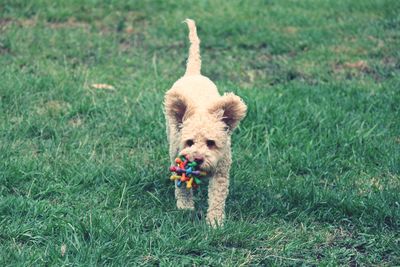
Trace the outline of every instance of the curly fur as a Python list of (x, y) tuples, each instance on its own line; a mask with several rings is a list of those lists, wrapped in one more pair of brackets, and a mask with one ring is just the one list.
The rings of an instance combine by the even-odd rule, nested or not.
[[(178, 154), (188, 155), (191, 160), (200, 158), (205, 161), (199, 167), (209, 174), (209, 180), (207, 222), (214, 227), (223, 224), (224, 217), (225, 201), (228, 194), (229, 178), (229, 172), (231, 164), (231, 134), (245, 116), (247, 108), (241, 98), (232, 93), (220, 95), (216, 86), (211, 80), (201, 74), (200, 43), (196, 30), (195, 22), (187, 18), (186, 22), (189, 29), (189, 38), (191, 42), (185, 75), (174, 83), (172, 87), (165, 95), (164, 105), (167, 127), (167, 135), (169, 143), (169, 154), (172, 164)], [(185, 188), (179, 188), (175, 186), (175, 194), (178, 208), (185, 209), (194, 209), (193, 197), (192, 191)], [(193, 144), (187, 141), (191, 140)]]

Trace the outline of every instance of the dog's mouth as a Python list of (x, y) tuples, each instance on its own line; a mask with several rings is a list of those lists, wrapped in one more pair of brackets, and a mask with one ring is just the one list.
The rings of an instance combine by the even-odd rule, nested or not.
[(203, 164), (199, 166), (199, 170), (207, 173), (206, 177), (207, 176), (212, 176), (212, 175), (214, 172), (215, 171), (213, 167), (205, 162)]
[(212, 176), (215, 170), (215, 168), (211, 162), (207, 157), (200, 159), (195, 159), (195, 157), (189, 154), (187, 154), (183, 151), (178, 155), (182, 155), (188, 159), (189, 161), (196, 162), (197, 166), (194, 168), (199, 171), (204, 172), (207, 174), (204, 176)]

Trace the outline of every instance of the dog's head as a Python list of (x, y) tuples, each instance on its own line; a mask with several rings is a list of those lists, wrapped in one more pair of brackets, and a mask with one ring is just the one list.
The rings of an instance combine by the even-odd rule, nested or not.
[(247, 108), (241, 98), (231, 93), (225, 94), (215, 101), (210, 103), (207, 107), (201, 109), (187, 98), (176, 92), (167, 95), (165, 101), (165, 111), (171, 126), (177, 129), (179, 141), (179, 154), (187, 155), (190, 160), (200, 163), (200, 169), (212, 173), (215, 169), (220, 159), (229, 151), (230, 143), (230, 136), (241, 120), (245, 117)]

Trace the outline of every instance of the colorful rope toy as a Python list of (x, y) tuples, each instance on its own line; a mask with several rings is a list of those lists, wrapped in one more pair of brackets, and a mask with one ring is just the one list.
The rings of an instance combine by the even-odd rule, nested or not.
[(207, 173), (196, 169), (198, 163), (194, 161), (189, 161), (188, 156), (179, 155), (175, 160), (176, 166), (171, 166), (169, 170), (173, 173), (170, 178), (173, 182), (177, 180), (177, 186), (180, 187), (186, 182), (186, 188), (189, 189), (193, 188), (197, 188), (201, 182), (200, 177), (206, 176)]

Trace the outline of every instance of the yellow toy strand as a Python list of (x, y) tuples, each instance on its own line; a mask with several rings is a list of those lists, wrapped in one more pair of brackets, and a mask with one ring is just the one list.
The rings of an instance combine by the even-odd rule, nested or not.
[(175, 180), (182, 178), (181, 177), (177, 175), (171, 175), (170, 178), (170, 180), (174, 181)]
[(191, 179), (187, 182), (187, 189), (188, 189), (192, 188), (193, 178), (189, 178)]

